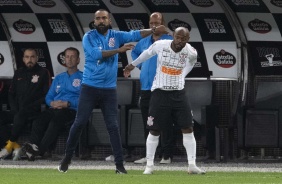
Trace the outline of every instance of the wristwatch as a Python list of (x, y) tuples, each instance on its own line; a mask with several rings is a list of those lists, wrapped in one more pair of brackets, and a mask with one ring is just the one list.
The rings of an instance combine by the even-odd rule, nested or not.
[(68, 100), (67, 105), (68, 108), (69, 106), (70, 108), (71, 104)]

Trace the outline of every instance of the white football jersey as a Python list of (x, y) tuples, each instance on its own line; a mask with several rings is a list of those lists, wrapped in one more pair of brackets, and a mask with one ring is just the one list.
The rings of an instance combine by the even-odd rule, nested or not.
[(160, 40), (155, 42), (146, 50), (131, 64), (135, 66), (145, 61), (149, 58), (157, 54), (158, 55), (157, 60), (157, 66), (156, 73), (151, 90), (152, 91), (156, 89), (167, 90), (169, 91), (174, 90), (183, 90), (185, 82), (185, 77), (192, 69), (197, 60), (197, 52), (191, 45), (187, 43), (186, 45), (180, 52), (176, 53), (171, 49), (172, 40)]

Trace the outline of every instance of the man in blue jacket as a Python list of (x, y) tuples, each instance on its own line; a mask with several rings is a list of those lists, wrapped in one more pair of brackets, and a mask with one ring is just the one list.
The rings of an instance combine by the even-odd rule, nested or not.
[(28, 142), (24, 143), (23, 150), (29, 159), (27, 160), (33, 161), (38, 154), (44, 154), (52, 144), (57, 138), (60, 133), (70, 125), (74, 121), (77, 109), (78, 104), (78, 100), (81, 87), (82, 79), (82, 73), (77, 67), (80, 61), (79, 50), (72, 47), (70, 47), (64, 50), (65, 59), (65, 63), (67, 71), (60, 74), (56, 76), (47, 94), (45, 99), (46, 103), (50, 108), (40, 114), (40, 116), (33, 122), (31, 135)]
[(149, 35), (154, 32), (159, 33), (166, 33), (166, 26), (160, 26), (149, 29), (138, 30), (126, 32), (109, 29), (111, 22), (109, 12), (103, 9), (95, 11), (94, 22), (96, 29), (88, 31), (84, 36), (82, 42), (86, 59), (84, 68), (83, 79), (77, 114), (75, 121), (71, 128), (66, 147), (65, 156), (57, 169), (62, 172), (67, 172), (72, 157), (79, 140), (80, 135), (83, 129), (86, 125), (93, 109), (98, 104), (100, 105), (104, 118), (109, 135), (112, 148), (115, 159), (116, 171), (117, 174), (126, 174), (127, 172), (124, 167), (123, 162), (123, 153), (119, 128), (118, 123), (118, 109), (116, 87), (118, 64), (118, 54), (134, 48), (134, 44), (124, 44), (130, 42), (139, 41), (140, 39)]
[[(149, 104), (151, 96), (151, 89), (154, 78), (156, 73), (157, 63), (157, 56), (153, 56), (145, 62), (140, 64), (137, 66), (140, 70), (140, 81), (141, 85), (140, 104), (142, 116), (144, 127), (144, 135), (145, 139), (148, 137), (149, 131), (146, 126), (147, 126), (147, 121), (149, 108)], [(158, 34), (154, 33), (152, 35), (142, 39), (138, 42), (134, 48), (131, 53), (132, 59), (135, 60), (142, 52), (150, 47), (155, 41), (160, 40), (167, 39), (172, 40), (172, 36), (167, 34)], [(163, 157), (160, 163), (163, 164), (167, 164), (171, 163), (172, 152), (173, 144), (173, 127), (172, 127), (166, 131), (163, 131), (161, 137), (161, 144)], [(149, 24), (150, 28), (157, 26), (165, 24), (162, 14), (158, 12), (155, 12), (150, 15)], [(133, 162), (139, 164), (146, 163), (146, 159), (145, 157), (146, 153), (143, 153), (142, 158)]]

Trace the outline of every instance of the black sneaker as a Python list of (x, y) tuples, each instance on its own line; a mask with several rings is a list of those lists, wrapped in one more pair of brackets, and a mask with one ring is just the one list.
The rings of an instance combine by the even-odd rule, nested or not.
[(70, 164), (71, 164), (71, 159), (72, 158), (68, 157), (65, 156), (62, 160), (59, 166), (58, 165), (58, 169), (61, 173), (62, 172), (66, 173)]
[(124, 167), (123, 165), (116, 165), (116, 174), (127, 174), (127, 172)]
[(24, 153), (25, 153), (28, 158), (29, 161), (33, 161), (35, 160), (35, 156), (39, 155), (39, 150), (37, 145), (29, 143), (26, 143), (24, 144), (22, 149)]

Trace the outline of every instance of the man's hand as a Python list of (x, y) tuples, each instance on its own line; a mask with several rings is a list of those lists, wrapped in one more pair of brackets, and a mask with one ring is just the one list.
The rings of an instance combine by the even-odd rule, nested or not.
[(166, 30), (168, 29), (163, 25), (159, 25), (161, 26), (158, 26), (154, 28), (152, 28), (154, 34), (165, 34), (170, 33)]
[(133, 44), (126, 44), (124, 45), (118, 49), (118, 53), (122, 53), (128, 51), (126, 50), (131, 50), (135, 47), (134, 46)]
[(68, 107), (67, 103), (69, 102), (66, 101), (58, 100), (56, 101), (52, 101), (50, 104), (52, 108), (56, 109), (60, 109), (67, 108)]
[(126, 77), (127, 78), (130, 74), (130, 72), (136, 67), (131, 64), (130, 64), (126, 66), (123, 71), (125, 71), (123, 73), (125, 78)]

